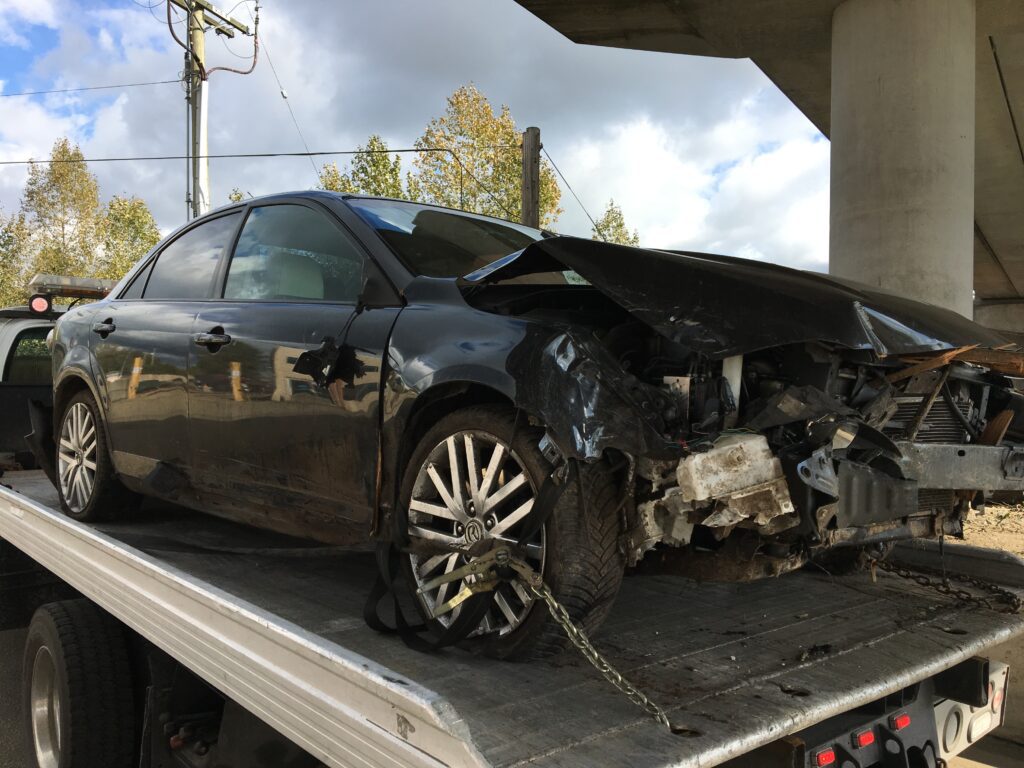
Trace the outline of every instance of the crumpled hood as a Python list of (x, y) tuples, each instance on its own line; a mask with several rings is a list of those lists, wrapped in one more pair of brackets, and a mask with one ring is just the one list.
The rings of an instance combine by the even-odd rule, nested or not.
[(464, 283), (489, 283), (529, 274), (570, 269), (661, 335), (715, 358), (804, 341), (830, 342), (853, 349), (871, 349), (881, 356), (954, 348), (974, 344), (990, 348), (1008, 343), (1004, 337), (949, 310), (852, 282), (757, 261), (705, 254), (642, 249), (562, 236), (539, 241), (463, 278)]

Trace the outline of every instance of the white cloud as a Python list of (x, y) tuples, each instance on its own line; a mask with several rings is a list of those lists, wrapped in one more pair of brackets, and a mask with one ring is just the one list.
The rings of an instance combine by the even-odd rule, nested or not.
[[(260, 13), (263, 36), (310, 149), (350, 149), (379, 132), (394, 146), (410, 146), (428, 121), (443, 110), (446, 95), (471, 80), (497, 104), (508, 103), (520, 125), (540, 125), (544, 143), (595, 217), (613, 197), (646, 245), (724, 252), (803, 266), (823, 266), (827, 258), (828, 143), (749, 61), (719, 60), (574, 45), (510, 0), (492, 2), (387, 0), (371, 4), (296, 2), (268, 4)], [(26, 24), (28, 16), (59, 31), (59, 43), (34, 59), (23, 73), (40, 89), (176, 78), (182, 67), (182, 52), (171, 39), (159, 8), (156, 16), (127, 0), (107, 0), (107, 6), (65, 5), (56, 13), (53, 0), (0, 0), (0, 24)], [(131, 89), (0, 100), (0, 156), (6, 159), (45, 156), (55, 140), (64, 135), (80, 143), (87, 157), (181, 154), (185, 149), (183, 91), (173, 84)], [(210, 152), (294, 151), (303, 149), (265, 56), (251, 76), (216, 72), (210, 81)], [(148, 202), (163, 230), (184, 220), (185, 161), (93, 164), (104, 194), (139, 194)], [(310, 186), (316, 181), (309, 159), (212, 160), (212, 198), (219, 205), (236, 186), (255, 195)], [(238, 56), (249, 53), (249, 40), (238, 38), (224, 46), (210, 33), (207, 48), (211, 65), (247, 66)], [(7, 211), (17, 206), (25, 174), (23, 166), (0, 167), (0, 202)], [(590, 223), (566, 191), (559, 231), (590, 236)], [(248, 21), (244, 4), (234, 14)], [(330, 33), (309, 35), (311, 27)]]
[(55, 28), (57, 24), (57, 14), (53, 0), (0, 0), (0, 44), (25, 48), (29, 47), (29, 40), (17, 29), (23, 25), (31, 25)]
[[(712, 125), (675, 127), (652, 123), (646, 116), (608, 127), (598, 138), (586, 138), (572, 144), (560, 166), (593, 215), (601, 213), (610, 196), (622, 207), (628, 226), (640, 229), (641, 243), (652, 247), (710, 251), (805, 267), (822, 268), (827, 264), (829, 146), (801, 116), (768, 114), (759, 98), (747, 98), (725, 119)], [(566, 213), (560, 230), (590, 236), (590, 223), (573, 209), (576, 203), (563, 197)]]

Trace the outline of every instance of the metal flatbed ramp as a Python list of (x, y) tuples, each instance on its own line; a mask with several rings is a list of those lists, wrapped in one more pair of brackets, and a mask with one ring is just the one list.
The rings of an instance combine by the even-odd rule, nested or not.
[(143, 523), (105, 525), (98, 531), (78, 524), (21, 495), (0, 489), (0, 534), (329, 765), (400, 765), (589, 766), (613, 763), (635, 766), (712, 766), (830, 716), (875, 699), (950, 666), (1024, 631), (1024, 618), (963, 606), (902, 580), (881, 575), (876, 584), (864, 573), (839, 578), (808, 571), (749, 585), (710, 585), (667, 576), (629, 576), (597, 644), (615, 665), (667, 709), (675, 722), (701, 732), (695, 737), (673, 735), (655, 725), (572, 651), (553, 661), (526, 665), (488, 661), (454, 649), (431, 657), (407, 649), (399, 640), (374, 633), (362, 623), (361, 608), (375, 571), (371, 556), (343, 554), (182, 511), (155, 512)]

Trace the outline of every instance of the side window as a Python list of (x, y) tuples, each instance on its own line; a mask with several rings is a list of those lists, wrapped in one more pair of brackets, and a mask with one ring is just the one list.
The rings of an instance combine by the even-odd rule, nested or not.
[(11, 349), (4, 374), (4, 381), (11, 384), (34, 385), (48, 385), (52, 383), (51, 356), (45, 344), (45, 340), (50, 328), (46, 327), (39, 327), (25, 330), (18, 334)]
[(328, 220), (325, 215), (304, 206), (285, 204), (253, 208), (244, 225), (230, 264), (224, 294), (225, 299), (299, 301), (304, 300), (354, 303), (360, 294), (364, 257), (358, 246), (338, 227)]
[(141, 299), (145, 288), (148, 276), (152, 270), (155, 262), (151, 260), (135, 277), (126, 289), (124, 290), (119, 298), (123, 300), (128, 300)]
[(182, 235), (163, 249), (151, 271), (144, 295), (144, 299), (209, 299), (215, 272), (223, 250), (228, 245), (237, 225), (239, 213), (235, 212), (201, 224)]

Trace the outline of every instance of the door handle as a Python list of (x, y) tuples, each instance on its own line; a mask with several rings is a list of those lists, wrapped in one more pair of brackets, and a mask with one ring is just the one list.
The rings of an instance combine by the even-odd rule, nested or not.
[(101, 322), (94, 323), (91, 328), (92, 332), (99, 334), (100, 336), (104, 338), (108, 335), (116, 330), (116, 326), (113, 322), (112, 318), (109, 318)]
[(197, 333), (192, 336), (193, 342), (198, 346), (209, 347), (212, 351), (231, 342), (231, 336), (224, 333), (211, 333)]

